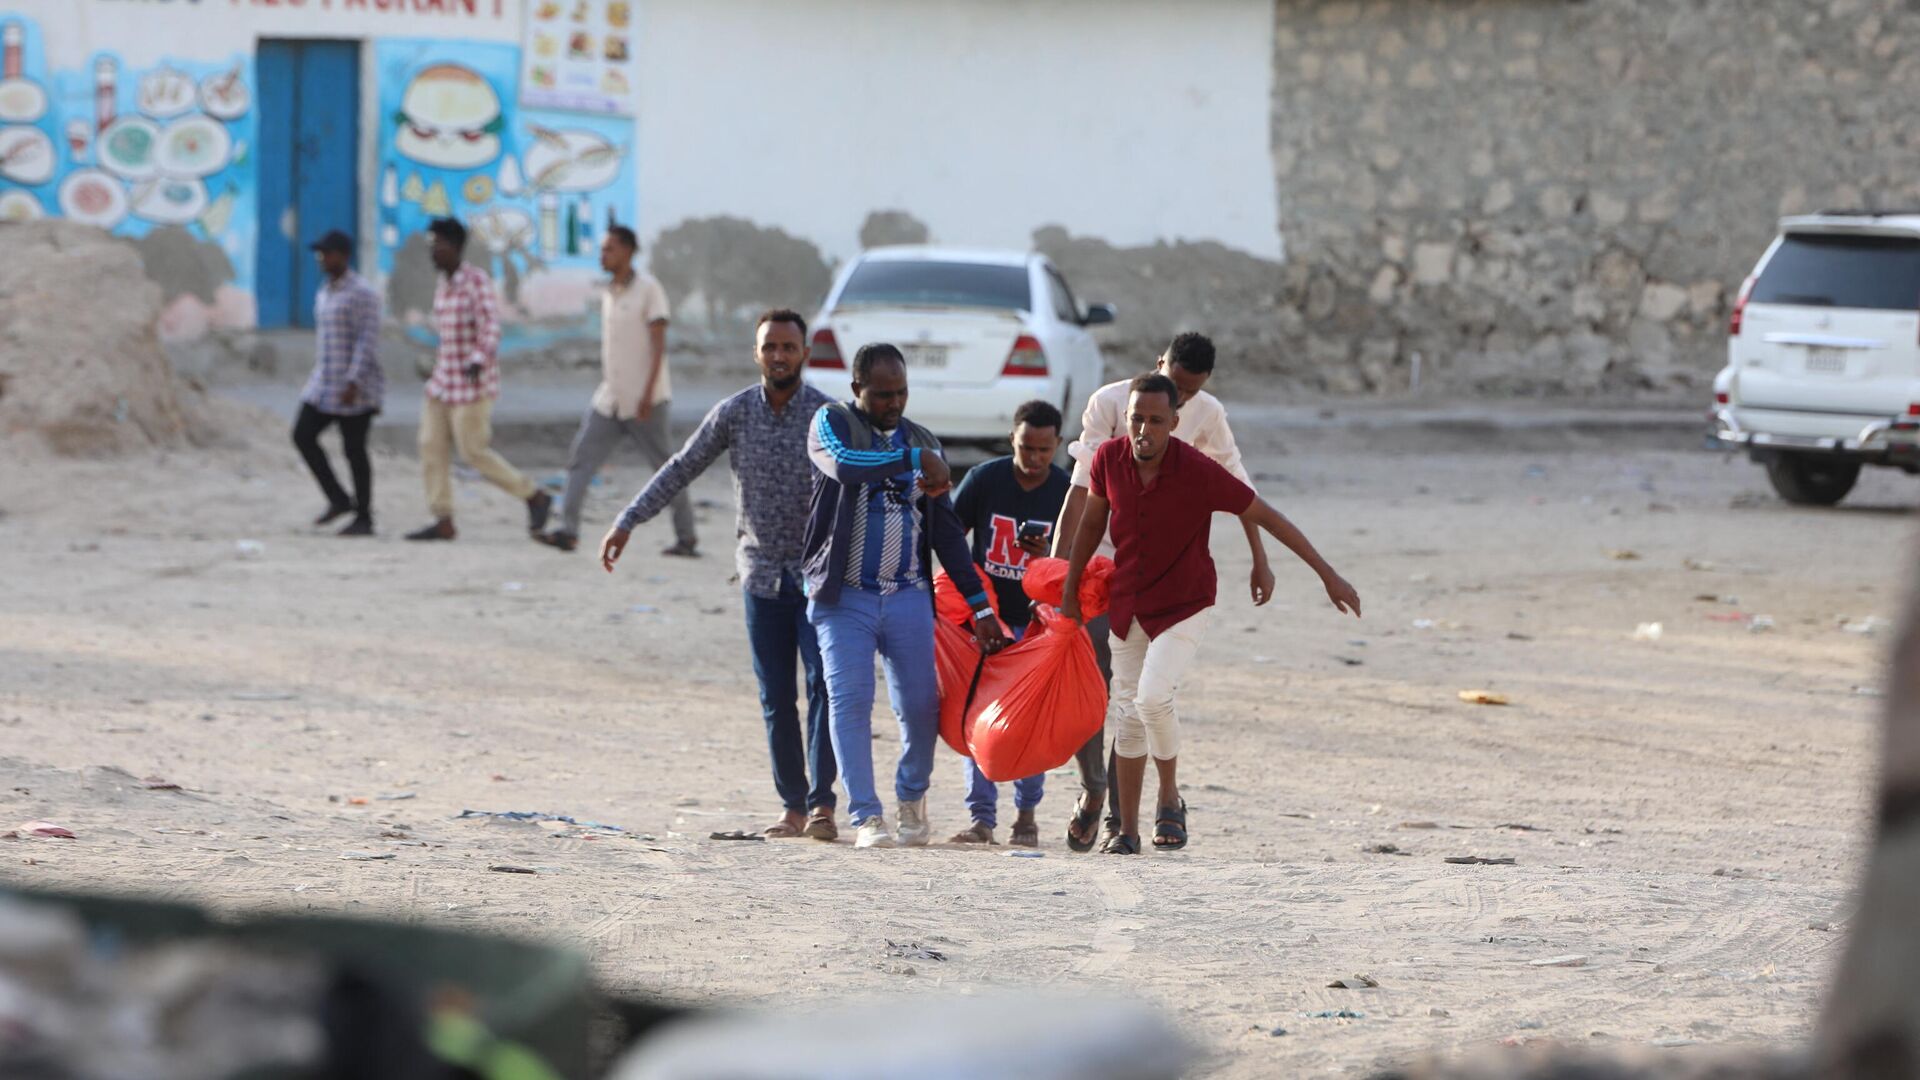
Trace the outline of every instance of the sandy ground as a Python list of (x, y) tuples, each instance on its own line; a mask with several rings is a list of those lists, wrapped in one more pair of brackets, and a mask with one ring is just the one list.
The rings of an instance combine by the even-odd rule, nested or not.
[[(1183, 703), (1193, 846), (1131, 860), (1069, 854), (1059, 839), (1075, 788), (1067, 769), (1050, 777), (1041, 859), (1008, 858), (1008, 848), (855, 852), (849, 844), (710, 842), (710, 831), (765, 825), (775, 807), (729, 553), (729, 481), (717, 470), (697, 485), (706, 558), (661, 560), (665, 522), (648, 525), (618, 576), (526, 541), (521, 507), (471, 478), (459, 484), (461, 541), (423, 548), (397, 538), (422, 517), (414, 462), (382, 454), (379, 539), (347, 542), (303, 526), (320, 503), (290, 447), (92, 462), (34, 462), (0, 468), (0, 818), (55, 820), (80, 838), (0, 844), (0, 877), (19, 884), (130, 889), (239, 909), (352, 912), (550, 938), (582, 948), (617, 991), (787, 1007), (859, 993), (910, 994), (1041, 984), (1133, 992), (1158, 1002), (1206, 1049), (1197, 1076), (1341, 1075), (1500, 1040), (1673, 1045), (1795, 1042), (1809, 1034), (1860, 863), (1885, 634), (1848, 633), (1838, 622), (1895, 612), (1917, 493), (1907, 478), (1875, 473), (1839, 511), (1798, 511), (1774, 502), (1759, 471), (1662, 435), (1499, 433), (1480, 425), (1288, 425), (1237, 412), (1261, 488), (1306, 528), (1367, 599), (1363, 622), (1334, 614), (1298, 565), (1279, 560), (1279, 597), (1259, 611), (1244, 598), (1247, 557), (1231, 522), (1217, 530), (1226, 599)], [(599, 839), (561, 827), (455, 819), (463, 809), (549, 811), (625, 826), (650, 838)], [(957, 759), (942, 749), (932, 795), (936, 836), (964, 825)], [(600, 524), (645, 475), (629, 457), (589, 511)], [(943, 949), (946, 962), (890, 960), (886, 938)], [(520, 458), (544, 474), (559, 465), (552, 447), (527, 445)], [(1464, 688), (1510, 694), (1507, 708), (1463, 705)], [(1378, 989), (1330, 989), (1329, 981), (1363, 972)], [(1516, 865), (1449, 865), (1461, 854), (1515, 859)], [(897, 744), (883, 722), (875, 760), (889, 764)], [(1737, 615), (1770, 615), (1774, 629), (1753, 633)], [(1536, 966), (1575, 953), (1582, 967)], [(144, 790), (152, 775), (186, 790)]]

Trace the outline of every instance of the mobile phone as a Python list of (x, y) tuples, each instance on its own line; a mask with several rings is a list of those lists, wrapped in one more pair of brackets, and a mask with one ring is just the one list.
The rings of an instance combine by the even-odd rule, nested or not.
[(1020, 526), (1019, 537), (1023, 540), (1046, 540), (1050, 535), (1052, 526), (1050, 522), (1040, 521), (1026, 521)]

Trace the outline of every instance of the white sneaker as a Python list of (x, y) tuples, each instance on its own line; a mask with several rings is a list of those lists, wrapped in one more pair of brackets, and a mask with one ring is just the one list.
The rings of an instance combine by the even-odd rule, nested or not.
[(895, 839), (881, 816), (875, 815), (858, 824), (854, 847), (858, 849), (875, 848), (895, 848)]
[(924, 798), (910, 802), (900, 802), (897, 807), (900, 824), (898, 836), (899, 843), (905, 846), (925, 846), (930, 842), (931, 830), (926, 814), (925, 802)]

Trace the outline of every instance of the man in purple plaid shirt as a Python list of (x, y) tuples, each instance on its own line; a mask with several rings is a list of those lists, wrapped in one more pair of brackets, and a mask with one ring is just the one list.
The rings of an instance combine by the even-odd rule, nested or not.
[[(371, 285), (351, 270), (352, 240), (344, 233), (335, 229), (311, 246), (326, 277), (315, 298), (316, 360), (291, 437), (329, 502), (314, 524), (322, 526), (352, 511), (355, 518), (340, 531), (341, 536), (372, 536), (372, 476), (366, 441), (373, 417), (380, 411), (385, 381), (377, 356), (381, 314), (380, 299)], [(354, 489), (351, 500), (341, 487), (319, 443), (320, 434), (336, 423), (340, 428)]]

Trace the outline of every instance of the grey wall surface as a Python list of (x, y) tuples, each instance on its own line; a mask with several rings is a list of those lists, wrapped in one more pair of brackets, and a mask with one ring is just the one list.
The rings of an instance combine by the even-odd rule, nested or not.
[(1327, 390), (1391, 392), (1406, 389), (1417, 352), (1428, 384), (1459, 392), (1688, 396), (1701, 393), (1724, 358), (1724, 328), (1734, 295), (1784, 214), (1837, 206), (1920, 207), (1920, 131), (1911, 114), (1920, 86), (1920, 5), (1904, 0), (1393, 0), (1281, 3), (1276, 6), (1273, 141), (1276, 186), (1287, 253), (1277, 322), (1241, 343), (1263, 368)]

